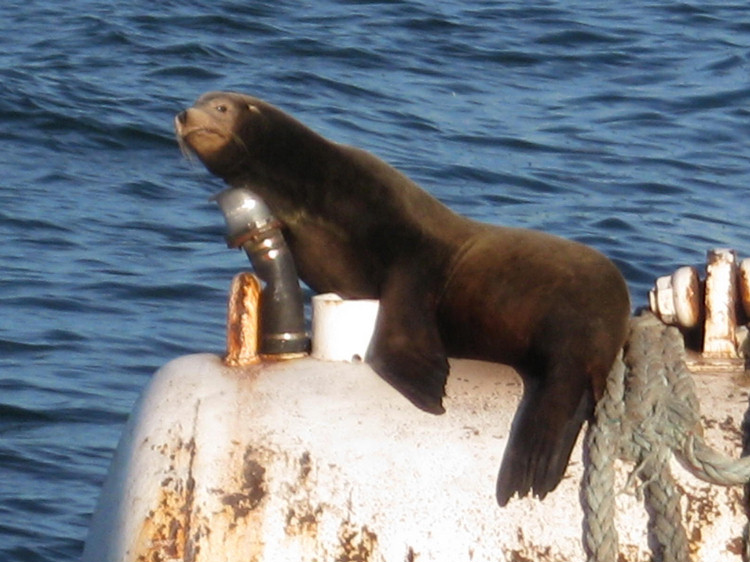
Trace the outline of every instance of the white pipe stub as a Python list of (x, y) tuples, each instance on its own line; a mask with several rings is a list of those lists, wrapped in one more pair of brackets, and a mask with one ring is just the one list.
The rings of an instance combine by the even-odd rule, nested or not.
[(313, 313), (312, 318), (312, 356), (320, 360), (358, 362), (364, 360), (374, 329), (380, 301), (372, 299), (363, 299), (345, 300), (333, 292), (314, 296), (312, 300)]

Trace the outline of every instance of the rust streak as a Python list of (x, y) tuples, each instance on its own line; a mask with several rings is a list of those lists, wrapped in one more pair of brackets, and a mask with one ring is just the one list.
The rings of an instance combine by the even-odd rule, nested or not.
[[(134, 543), (135, 561), (140, 562), (164, 562), (174, 560), (180, 560), (184, 562), (194, 562), (199, 548), (191, 534), (195, 513), (195, 488), (196, 484), (193, 474), (193, 468), (197, 448), (195, 438), (196, 428), (200, 405), (200, 400), (196, 405), (194, 415), (192, 437), (187, 443), (178, 438), (173, 442), (166, 442), (152, 448), (161, 454), (167, 461), (166, 473), (161, 483), (153, 508), (149, 510)], [(200, 538), (200, 532), (196, 532), (195, 539)]]

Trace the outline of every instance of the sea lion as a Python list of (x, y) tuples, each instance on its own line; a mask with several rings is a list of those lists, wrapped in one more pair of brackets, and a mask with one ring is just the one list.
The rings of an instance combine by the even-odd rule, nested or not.
[(587, 246), (540, 232), (484, 224), (459, 216), (392, 167), (366, 151), (328, 141), (281, 110), (257, 98), (235, 93), (213, 92), (201, 96), (193, 106), (175, 116), (179, 145), (199, 158), (211, 172), (233, 187), (246, 186), (263, 198), (281, 223), (301, 278), (316, 292), (335, 292), (347, 298), (378, 298), (381, 305), (372, 342), (365, 358), (375, 371), (417, 406), (431, 413), (443, 413), (442, 399), (449, 368), (447, 356), (485, 360), (512, 365), (524, 380), (524, 393), (513, 422), (497, 483), (497, 501), (504, 506), (514, 494), (544, 496), (560, 482), (584, 419), (590, 418), (614, 359), (624, 343), (630, 310), (628, 291), (622, 275), (608, 258)]

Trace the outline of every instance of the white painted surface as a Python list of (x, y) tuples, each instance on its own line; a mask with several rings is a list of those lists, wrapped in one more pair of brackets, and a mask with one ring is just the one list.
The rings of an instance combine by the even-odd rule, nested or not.
[(314, 296), (312, 300), (313, 313), (312, 318), (312, 356), (319, 359), (333, 361), (360, 361), (365, 358), (367, 349), (372, 336), (379, 307), (379, 301), (370, 299), (344, 300), (333, 292)]
[[(312, 358), (229, 369), (215, 355), (203, 354), (178, 358), (159, 370), (139, 401), (123, 435), (91, 527), (83, 560), (87, 562), (158, 560), (288, 562), (342, 560), (402, 562), (406, 560), (439, 562), (544, 560), (551, 561), (583, 560), (578, 484), (582, 470), (580, 447), (575, 450), (565, 480), (543, 501), (514, 499), (502, 510), (494, 501), (495, 477), (521, 390), (519, 378), (507, 367), (469, 361), (451, 361), (446, 414), (437, 417), (417, 410), (365, 365), (324, 362)], [(682, 504), (696, 561), (737, 562), (743, 523), (740, 488), (715, 488), (697, 481), (673, 465), (686, 494)], [(709, 375), (697, 379), (710, 442), (736, 457), (739, 453), (739, 426), (748, 395), (729, 378)], [(620, 552), (630, 562), (649, 561), (644, 510), (625, 483), (632, 466), (622, 465), (618, 471)]]

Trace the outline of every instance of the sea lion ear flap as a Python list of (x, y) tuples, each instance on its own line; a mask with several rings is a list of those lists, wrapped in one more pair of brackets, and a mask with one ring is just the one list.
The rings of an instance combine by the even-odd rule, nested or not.
[(380, 306), (374, 334), (365, 359), (379, 375), (420, 409), (435, 414), (441, 414), (445, 411), (442, 404), (449, 368), (444, 348), (437, 329), (436, 313), (427, 289), (417, 281), (421, 277), (409, 267), (409, 271), (392, 272), (381, 293)]
[(247, 109), (252, 112), (255, 113), (260, 113), (260, 109), (255, 105), (251, 103), (248, 103), (247, 105)]

